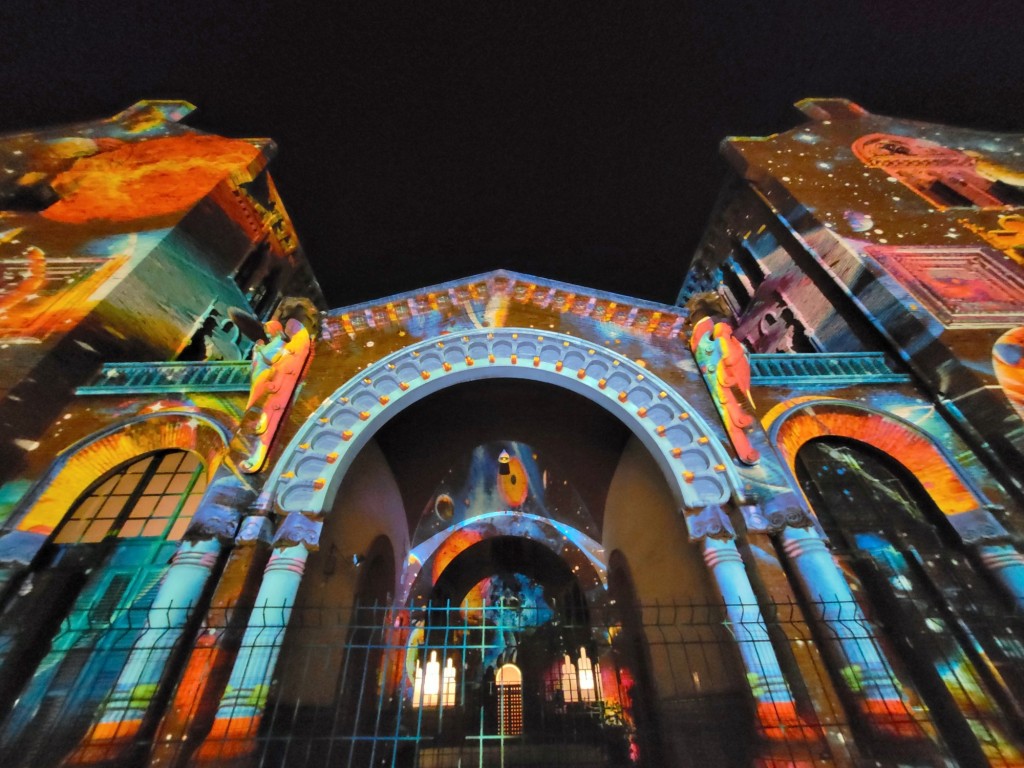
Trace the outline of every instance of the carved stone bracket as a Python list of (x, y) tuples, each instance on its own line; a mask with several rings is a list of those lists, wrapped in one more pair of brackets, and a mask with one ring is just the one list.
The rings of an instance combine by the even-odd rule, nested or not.
[(735, 530), (725, 509), (718, 505), (709, 505), (699, 510), (687, 511), (685, 517), (691, 541), (699, 541), (709, 538), (728, 540), (735, 539)]
[(312, 519), (301, 513), (290, 513), (285, 517), (276, 534), (273, 541), (275, 548), (281, 548), (302, 545), (309, 551), (315, 551), (319, 549), (319, 539), (323, 525), (322, 521)]
[(259, 515), (252, 515), (244, 518), (236, 539), (237, 546), (254, 546), (258, 544), (270, 544), (273, 537), (273, 527), (269, 518)]
[(773, 496), (762, 505), (753, 504), (740, 506), (747, 527), (751, 532), (768, 533), (777, 533), (787, 527), (800, 528), (809, 528), (814, 527), (814, 519), (800, 503), (796, 495), (790, 492), (784, 492)]
[(975, 510), (947, 516), (946, 518), (965, 544), (969, 545), (987, 543), (1004, 542), (1009, 541), (1009, 535), (1007, 531), (989, 511), (980, 508)]

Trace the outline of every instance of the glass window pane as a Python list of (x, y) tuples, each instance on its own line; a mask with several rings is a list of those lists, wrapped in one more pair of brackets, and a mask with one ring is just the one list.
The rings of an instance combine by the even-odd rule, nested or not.
[(114, 493), (125, 495), (130, 495), (137, 487), (139, 480), (139, 475), (122, 475), (115, 486)]
[(128, 497), (124, 496), (112, 496), (105, 500), (102, 506), (95, 516), (98, 518), (111, 519), (116, 517), (121, 512)]
[(146, 523), (143, 531), (142, 536), (150, 537), (161, 536), (168, 527), (168, 521), (165, 519), (155, 518), (157, 519), (152, 519)]
[(81, 543), (95, 543), (103, 540), (110, 528), (113, 520), (105, 519), (99, 519), (92, 522), (87, 530), (83, 535), (81, 539)]
[(187, 472), (191, 473), (202, 466), (197, 455), (190, 453), (186, 453), (179, 467), (179, 471)]
[(181, 539), (191, 521), (191, 517), (179, 517), (173, 525), (167, 537), (168, 540), (173, 541), (177, 541)]
[(172, 478), (167, 488), (167, 493), (173, 493), (179, 496), (187, 491), (191, 483), (192, 477), (191, 473), (185, 474), (179, 473)]
[(160, 497), (158, 496), (143, 496), (136, 503), (130, 514), (130, 518), (142, 518), (149, 517), (153, 512)]
[(54, 540), (58, 543), (75, 543), (86, 529), (88, 525), (88, 520), (73, 520), (65, 524)]
[(124, 538), (132, 538), (141, 535), (145, 521), (137, 519), (132, 519), (125, 522), (119, 533), (119, 537)]
[(172, 452), (163, 457), (158, 468), (157, 472), (162, 473), (173, 473), (178, 467), (186, 454), (183, 452)]
[(154, 516), (164, 518), (172, 516), (176, 510), (180, 502), (179, 496), (165, 496), (161, 497), (153, 513)]
[(73, 514), (73, 519), (79, 520), (90, 519), (95, 516), (98, 510), (101, 506), (104, 499), (103, 497), (92, 496), (84, 500), (75, 510)]
[(187, 516), (191, 517), (195, 512), (197, 510), (202, 497), (198, 494), (192, 494), (187, 499), (184, 504), (180, 513), (181, 516)]
[(171, 475), (163, 474), (156, 474), (147, 485), (145, 492), (147, 494), (160, 494), (164, 492), (171, 477)]
[[(102, 540), (116, 524), (120, 528), (118, 535), (123, 538), (142, 536), (163, 536), (170, 526), (169, 521), (181, 506), (185, 513), (174, 524), (174, 538), (180, 538), (199, 503), (205, 486), (205, 469), (199, 456), (183, 451), (172, 451), (135, 461), (106, 480), (78, 503), (55, 537), (58, 543), (94, 543)], [(136, 497), (141, 479), (154, 470), (158, 470), (146, 484), (145, 494)], [(129, 509), (127, 505), (132, 498), (134, 502)], [(186, 496), (190, 483), (193, 489)]]

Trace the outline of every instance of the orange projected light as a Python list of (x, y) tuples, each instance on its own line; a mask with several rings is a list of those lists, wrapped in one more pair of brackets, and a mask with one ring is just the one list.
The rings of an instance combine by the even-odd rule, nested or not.
[(951, 515), (977, 510), (979, 501), (951, 466), (947, 459), (928, 438), (896, 420), (874, 412), (823, 403), (797, 412), (785, 419), (779, 428), (776, 439), (777, 445), (795, 476), (795, 462), (798, 451), (808, 440), (825, 436), (846, 437), (870, 445), (901, 463), (921, 484), (944, 514)]
[(126, 143), (110, 151), (79, 159), (72, 167), (55, 178), (52, 186), (62, 197), (41, 214), (49, 220), (78, 224), (97, 220), (122, 221), (163, 216), (188, 209), (225, 178), (232, 175), (250, 177), (249, 168), (261, 154), (261, 150), (249, 142), (212, 136), (181, 135), (136, 143)]
[(517, 458), (503, 454), (503, 458), (499, 458), (500, 467), (497, 486), (502, 499), (512, 508), (518, 508), (526, 499), (528, 492), (528, 480), (525, 468), (521, 461)]

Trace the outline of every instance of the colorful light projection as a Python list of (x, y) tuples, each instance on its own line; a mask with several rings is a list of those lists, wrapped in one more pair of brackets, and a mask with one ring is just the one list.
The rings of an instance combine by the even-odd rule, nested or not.
[(188, 209), (225, 179), (243, 172), (251, 176), (265, 164), (260, 147), (251, 142), (208, 135), (185, 134), (124, 143), (109, 140), (115, 145), (92, 156), (83, 157), (53, 179), (52, 186), (61, 198), (41, 213), (47, 219), (68, 224), (82, 224), (97, 220), (119, 222), (162, 217)]
[[(978, 158), (967, 153), (946, 147), (936, 142), (919, 138), (880, 133), (872, 133), (859, 138), (852, 145), (853, 152), (866, 166), (880, 169), (939, 209), (955, 206), (1001, 207), (1009, 203), (999, 195), (997, 183), (978, 172), (976, 167)], [(992, 163), (984, 163), (984, 167), (991, 172)]]
[(316, 311), (310, 302), (290, 300), (283, 304), (272, 320), (261, 327), (256, 319), (250, 317), (245, 324), (241, 313), (233, 314), (233, 319), (247, 327), (254, 326), (253, 335), (257, 337), (253, 355), (250, 394), (242, 420), (232, 442), (232, 450), (244, 458), (237, 463), (242, 472), (249, 474), (259, 471), (266, 461), (271, 445), (311, 355), (312, 335), (310, 329), (316, 329)]
[(596, 540), (598, 536), (597, 530), (579, 494), (573, 489), (559, 469), (543, 459), (530, 445), (513, 441), (484, 443), (455, 465), (438, 486), (425, 508), (413, 537), (413, 552), (423, 561), (416, 547), (449, 528), (456, 528), (478, 517), (501, 511), (510, 511), (556, 522)]
[(748, 465), (757, 463), (760, 454), (751, 444), (747, 433), (754, 424), (755, 420), (752, 414), (754, 407), (750, 391), (750, 366), (746, 350), (741, 342), (733, 336), (733, 328), (727, 321), (716, 322), (710, 317), (705, 316), (696, 321), (690, 339), (690, 348), (694, 355), (720, 416), (739, 459)]
[(843, 401), (814, 397), (805, 402), (798, 399), (781, 404), (771, 411), (763, 421), (765, 429), (772, 433), (776, 444), (794, 476), (797, 451), (809, 440), (824, 436), (844, 436), (864, 442), (893, 457), (917, 478), (942, 512), (949, 517), (976, 512), (980, 505), (978, 498), (954, 469), (932, 440), (896, 418)]
[(207, 467), (215, 469), (226, 447), (227, 433), (223, 427), (202, 414), (171, 411), (146, 415), (74, 445), (66, 451), (54, 465), (38, 498), (17, 523), (17, 530), (43, 537), (48, 536), (61, 523), (71, 506), (96, 480), (132, 458), (156, 451), (177, 448), (193, 451), (202, 457)]
[(1004, 392), (1019, 415), (1024, 419), (1024, 326), (1009, 330), (1001, 336), (993, 347), (992, 356), (993, 367), (998, 381)]

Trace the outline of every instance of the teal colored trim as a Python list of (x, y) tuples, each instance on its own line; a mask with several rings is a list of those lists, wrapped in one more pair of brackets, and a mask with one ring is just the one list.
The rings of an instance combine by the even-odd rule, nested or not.
[(798, 353), (750, 354), (751, 384), (757, 386), (774, 386), (783, 385), (796, 388), (809, 388), (878, 384), (911, 383), (911, 375), (893, 370), (884, 354), (872, 352), (849, 352), (845, 353)]
[(204, 362), (106, 363), (92, 383), (75, 389), (77, 395), (91, 395), (198, 392), (247, 392), (250, 387), (251, 362), (247, 361), (213, 361)]

